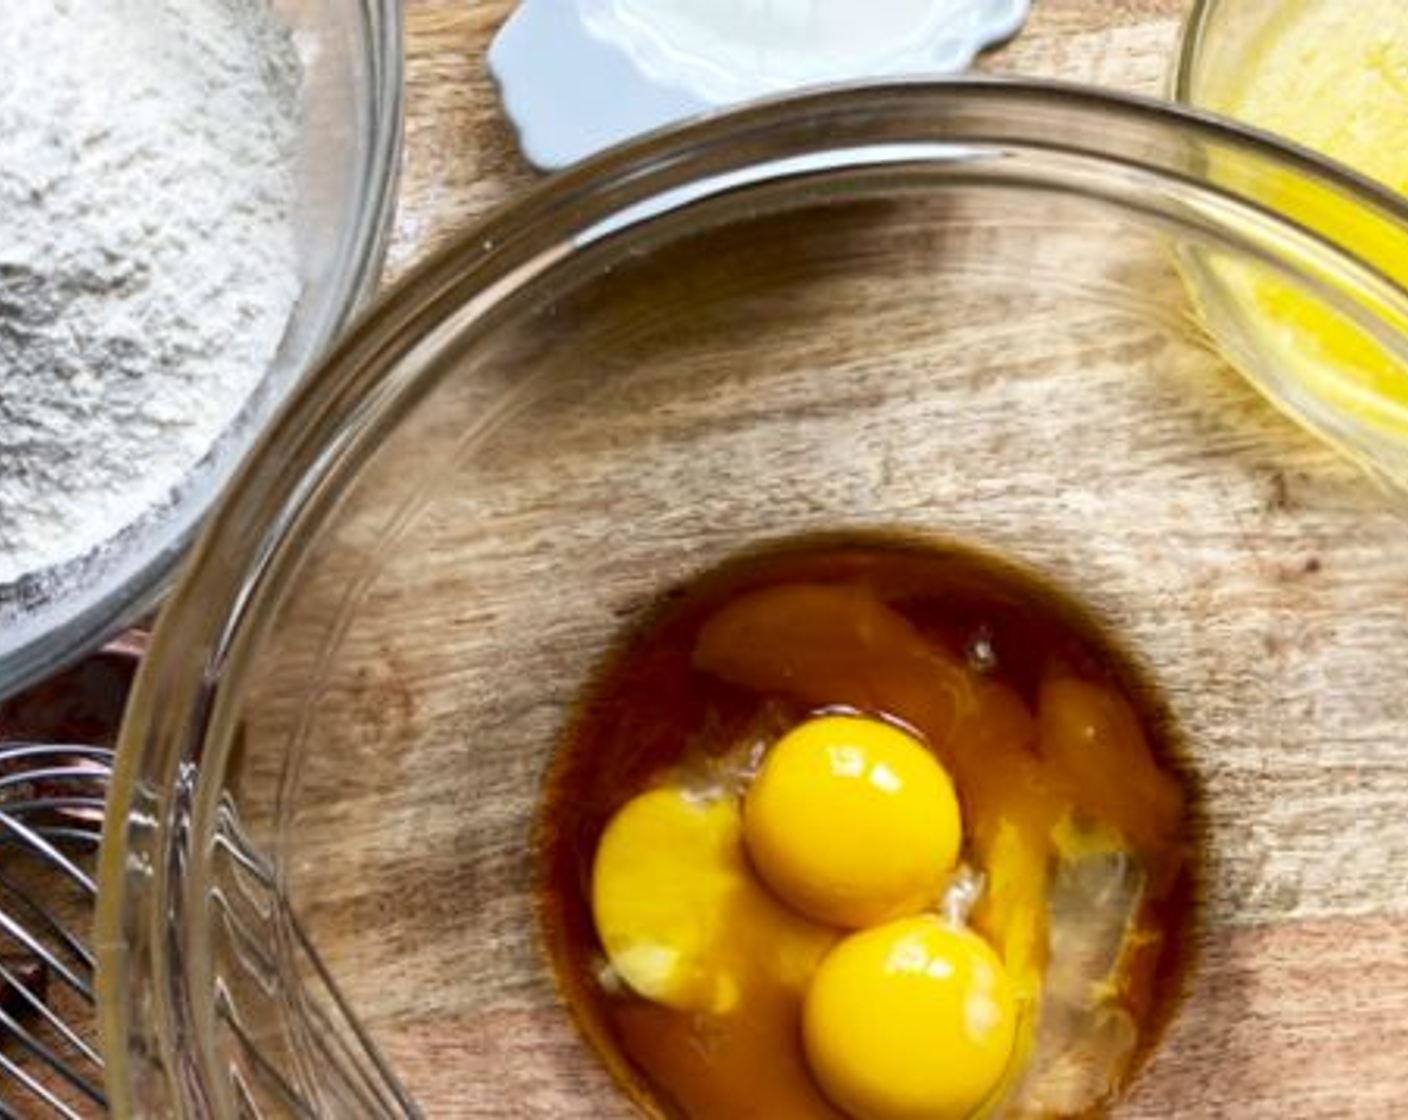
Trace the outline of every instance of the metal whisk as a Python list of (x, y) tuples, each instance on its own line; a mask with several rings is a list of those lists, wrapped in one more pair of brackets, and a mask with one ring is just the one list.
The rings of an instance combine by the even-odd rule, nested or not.
[(96, 1048), (92, 982), (95, 961), (85, 942), (97, 891), (91, 872), (97, 851), (114, 752), (102, 747), (0, 741), (0, 1119), (54, 1115), (73, 1120), (105, 1114), (101, 1058)]
[[(85, 941), (98, 891), (91, 872), (99, 844), (114, 753), (107, 748), (0, 740), (0, 1120), (35, 1120), (39, 1117), (86, 1120), (107, 1115), (102, 1062), (96, 1043), (93, 978), (95, 961)], [(277, 890), (268, 864), (244, 837), (232, 805), (223, 814), (221, 834), (221, 886), (214, 897), (241, 949), (240, 963), (249, 973), (232, 973), (219, 1005), (221, 1020), (236, 1044), (229, 1073), (241, 1116), (360, 1116), (415, 1120), (421, 1115), (372, 1046)], [(267, 953), (269, 944), (288, 942), (302, 982), (291, 994)], [(319, 1055), (313, 1068), (301, 1069), (294, 1035), (309, 1054)], [(255, 1038), (249, 1033), (246, 1018), (277, 1026)]]

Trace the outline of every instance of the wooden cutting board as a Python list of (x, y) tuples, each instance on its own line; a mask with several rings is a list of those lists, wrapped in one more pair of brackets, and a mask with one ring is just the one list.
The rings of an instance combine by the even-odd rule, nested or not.
[[(502, 116), (484, 58), (490, 41), (515, 4), (508, 0), (407, 0), (407, 134), (401, 203), (387, 271), (391, 278), (539, 178), (519, 155), (510, 128)], [(981, 70), (993, 73), (1033, 75), (1095, 84), (1126, 91), (1155, 95), (1162, 89), (1178, 33), (1184, 0), (1035, 0), (1033, 17), (1016, 41), (982, 59)]]
[[(1202, 980), (1120, 1115), (1124, 1117), (1393, 1117), (1408, 1092), (1408, 918), (1379, 912), (1372, 915), (1269, 920), (1224, 931), (1203, 949)], [(391, 279), (538, 179), (520, 157), (498, 106), (484, 60), (488, 43), (512, 6), (507, 0), (408, 0), (408, 129), (402, 198), (387, 270)], [(982, 60), (983, 71), (1061, 78), (1146, 94), (1159, 94), (1166, 78), (1184, 4), (1181, 0), (1036, 0), (1033, 19), (1018, 40)], [(390, 1058), (419, 1085), (443, 1078), (451, 1100), (458, 1070), (453, 1046), (427, 1035), (416, 1045), (397, 1046)], [(1265, 1022), (1264, 1046), (1247, 1047), (1247, 1023)], [(1242, 1050), (1229, 1061), (1228, 1047)]]

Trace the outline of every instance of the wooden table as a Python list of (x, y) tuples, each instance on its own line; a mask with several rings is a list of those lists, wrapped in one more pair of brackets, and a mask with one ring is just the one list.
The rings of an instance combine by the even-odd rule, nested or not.
[[(1370, 916), (1316, 917), (1253, 922), (1223, 933), (1203, 948), (1203, 979), (1120, 1115), (1127, 1117), (1391, 1117), (1399, 1113), (1408, 1083), (1408, 921), (1382, 912)], [(408, 0), (409, 98), (403, 195), (387, 272), (393, 277), (537, 179), (519, 156), (485, 70), (485, 49), (511, 6), (506, 0)], [(1016, 41), (981, 61), (983, 71), (1061, 77), (1150, 95), (1160, 91), (1175, 41), (1183, 0), (1036, 0), (1032, 22)], [(417, 1067), (415, 1076), (461, 1077), (453, 1051), (422, 1035), (423, 1047), (397, 1046), (393, 1062)], [(1264, 1046), (1247, 1048), (1247, 1023), (1266, 1023)], [(1229, 1065), (1228, 1046), (1242, 1048)]]
[[(402, 197), (388, 269), (392, 276), (536, 180), (536, 174), (524, 163), (501, 113), (484, 60), (491, 38), (513, 7), (511, 0), (407, 0), (409, 73), (406, 151)], [(987, 72), (1036, 75), (1091, 83), (1151, 95), (1160, 92), (1178, 32), (1183, 0), (1035, 0), (1033, 16), (1018, 40), (984, 58), (979, 67)]]

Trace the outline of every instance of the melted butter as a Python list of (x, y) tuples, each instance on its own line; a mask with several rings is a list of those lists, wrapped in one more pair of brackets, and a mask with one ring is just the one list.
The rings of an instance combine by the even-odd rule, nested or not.
[[(1408, 190), (1408, 8), (1401, 0), (1298, 0), (1284, 4), (1240, 53), (1229, 79), (1198, 92), (1198, 100), (1209, 108), (1289, 139), (1340, 162), (1404, 195)], [(1325, 300), (1245, 262), (1213, 259), (1205, 263), (1215, 285), (1198, 284), (1211, 329), (1229, 358), (1282, 407), (1368, 464), (1397, 478), (1408, 479), (1408, 370), (1402, 360)], [(1408, 230), (1386, 229), (1382, 219), (1302, 178), (1287, 174), (1282, 180), (1255, 183), (1253, 192), (1274, 210), (1328, 234), (1401, 285), (1408, 286)], [(1355, 293), (1364, 311), (1401, 334), (1408, 334), (1408, 319), (1399, 309), (1370, 303)], [(1349, 296), (1345, 281), (1329, 272), (1315, 278), (1329, 289)]]

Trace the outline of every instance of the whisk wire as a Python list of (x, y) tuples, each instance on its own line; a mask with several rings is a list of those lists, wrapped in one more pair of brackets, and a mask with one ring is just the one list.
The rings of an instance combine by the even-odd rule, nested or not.
[(87, 1001), (92, 1002), (93, 992), (90, 983), (71, 970), (44, 942), (4, 911), (0, 911), (0, 931), (7, 935), (24, 951), (34, 958), (39, 960), (60, 980)]
[(105, 1108), (105, 1099), (101, 1090), (77, 1072), (65, 1059), (38, 1038), (17, 1019), (0, 1009), (0, 1028), (5, 1036), (14, 1040), (69, 1085), (96, 1104)]
[(106, 1112), (101, 1056), (83, 1029), (91, 1028), (94, 958), (78, 928), (87, 923), (97, 888), (88, 869), (98, 846), (113, 753), (109, 749), (76, 744), (0, 742), (0, 949), (0, 1094), (0, 1120), (56, 1116), (64, 1120), (89, 1120)]
[(0, 871), (0, 895), (8, 896), (11, 903), (9, 910), (13, 921), (22, 921), (21, 913), (29, 918), (31, 932), (38, 931), (49, 936), (65, 951), (75, 958), (90, 972), (95, 968), (95, 958), (79, 936), (74, 933), (47, 907), (30, 893), (22, 889)]
[(85, 1120), (84, 1116), (72, 1108), (23, 1067), (0, 1050), (0, 1073), (25, 1090), (48, 1107), (63, 1120)]
[(29, 787), (52, 783), (63, 783), (88, 780), (98, 776), (94, 769), (95, 763), (90, 762), (83, 766), (67, 765), (58, 765), (21, 772), (13, 772), (0, 775), (0, 790)]
[(31, 850), (45, 859), (53, 867), (64, 873), (70, 880), (78, 885), (91, 897), (96, 897), (97, 889), (93, 879), (39, 831), (11, 816), (7, 811), (0, 809), (0, 829), (10, 832), (18, 839), (26, 843)]
[(92, 1047), (41, 999), (31, 991), (11, 970), (0, 964), (0, 979), (11, 986), (16, 998), (29, 1013), (49, 1026), (60, 1038), (94, 1066), (101, 1069), (102, 1061), (96, 1050)]

